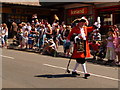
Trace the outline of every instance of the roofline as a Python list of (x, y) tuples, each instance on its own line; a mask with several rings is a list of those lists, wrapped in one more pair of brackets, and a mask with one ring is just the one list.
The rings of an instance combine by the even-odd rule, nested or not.
[(34, 5), (24, 4), (20, 4), (8, 2), (0, 2), (0, 4), (5, 4), (14, 5), (27, 6), (34, 7), (32, 6), (36, 7), (40, 7), (42, 5), (38, 4), (40, 5)]

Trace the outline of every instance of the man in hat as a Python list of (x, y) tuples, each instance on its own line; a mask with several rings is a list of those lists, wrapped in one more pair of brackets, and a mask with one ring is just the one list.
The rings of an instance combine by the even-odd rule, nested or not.
[(78, 64), (81, 64), (84, 72), (84, 77), (86, 78), (91, 75), (88, 73), (87, 73), (86, 67), (86, 63), (84, 62), (86, 62), (85, 58), (88, 57), (90, 57), (90, 51), (88, 43), (88, 32), (90, 32), (94, 30), (96, 28), (93, 26), (89, 27), (85, 26), (87, 25), (87, 19), (82, 17), (81, 19), (78, 19), (74, 22), (79, 23), (77, 25), (73, 27), (70, 33), (67, 38), (68, 43), (69, 42), (73, 34), (77, 34), (78, 36), (77, 37), (81, 39), (82, 41), (83, 39), (84, 45), (84, 51), (78, 51), (77, 49), (77, 45), (78, 44), (74, 43), (74, 48), (72, 56), (72, 58), (75, 58), (76, 60), (76, 64), (72, 72), (73, 75), (81, 75), (79, 74), (78, 74), (76, 70), (78, 69), (76, 68), (80, 65)]

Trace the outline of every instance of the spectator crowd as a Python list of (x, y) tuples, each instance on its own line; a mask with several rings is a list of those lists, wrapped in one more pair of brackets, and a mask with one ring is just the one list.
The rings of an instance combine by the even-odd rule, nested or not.
[[(59, 22), (60, 21), (55, 19), (51, 25), (46, 19), (38, 19), (36, 15), (33, 15), (32, 20), (31, 22), (22, 22), (19, 24), (13, 22), (10, 29), (11, 35), (13, 40), (13, 44), (21, 49), (26, 49), (33, 50), (33, 49), (38, 51), (42, 54), (48, 54), (54, 56), (56, 56), (60, 45), (63, 45), (64, 55), (66, 57), (70, 57), (71, 55), (73, 44), (75, 42), (67, 42), (66, 39), (71, 30), (72, 27), (75, 27), (71, 24), (72, 25), (66, 25), (64, 21), (60, 24)], [(113, 26), (108, 28), (109, 30), (105, 38), (102, 38), (102, 37), (98, 29), (95, 30), (89, 34), (90, 39), (89, 40), (89, 44), (91, 52), (91, 54), (93, 57), (93, 59), (98, 59), (102, 60), (105, 58), (108, 60), (106, 64), (109, 63), (115, 63), (119, 65), (120, 65), (120, 31), (117, 27), (116, 25)], [(0, 26), (0, 35), (1, 45), (2, 49), (4, 47), (8, 48), (7, 42), (8, 36), (8, 28), (6, 24), (4, 23), (3, 22)]]

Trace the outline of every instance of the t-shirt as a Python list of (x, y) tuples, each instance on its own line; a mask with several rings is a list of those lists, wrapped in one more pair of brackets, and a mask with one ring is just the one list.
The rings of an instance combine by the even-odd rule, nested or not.
[(97, 51), (98, 51), (99, 47), (98, 49), (99, 45), (97, 44), (95, 44), (91, 43), (90, 46), (92, 50)]

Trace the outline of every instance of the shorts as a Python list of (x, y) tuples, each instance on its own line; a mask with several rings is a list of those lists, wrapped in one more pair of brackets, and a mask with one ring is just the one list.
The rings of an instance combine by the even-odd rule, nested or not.
[(34, 42), (34, 40), (28, 40), (28, 44), (33, 44)]
[(84, 64), (86, 61), (86, 59), (84, 58), (77, 58), (76, 61), (77, 63)]
[(65, 46), (65, 49), (70, 49), (70, 46)]
[(27, 37), (23, 37), (22, 39), (22, 43), (25, 44), (29, 43), (28, 42), (28, 38)]
[(8, 37), (8, 35), (5, 35), (4, 40), (7, 41)]

